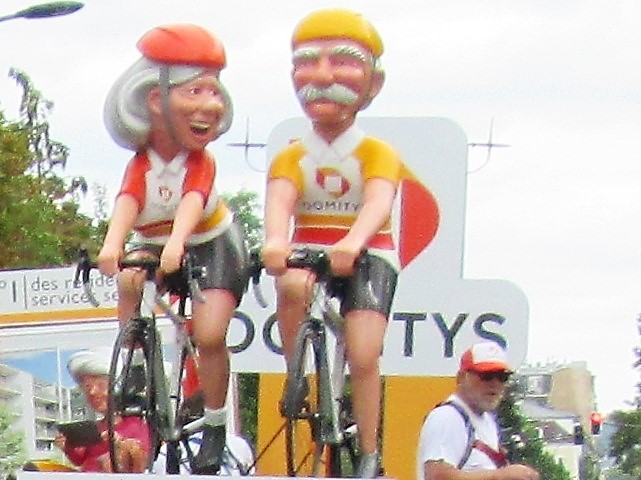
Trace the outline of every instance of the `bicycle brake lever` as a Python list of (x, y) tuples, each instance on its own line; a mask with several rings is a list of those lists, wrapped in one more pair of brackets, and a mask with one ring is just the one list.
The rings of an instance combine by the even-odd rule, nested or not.
[(260, 279), (263, 268), (263, 265), (260, 250), (255, 249), (250, 252), (250, 261), (249, 274), (252, 284), (252, 289), (254, 297), (261, 308), (266, 308), (268, 304), (264, 296), (260, 287)]
[(257, 302), (261, 308), (267, 308), (268, 304), (262, 293), (259, 282), (252, 282), (253, 294)]
[(87, 297), (90, 304), (94, 307), (99, 307), (100, 304), (92, 290), (90, 284), (90, 271), (92, 267), (89, 258), (89, 254), (87, 248), (82, 248), (80, 251), (80, 258), (76, 268), (73, 284), (77, 289), (80, 278), (82, 272), (82, 285), (83, 291)]
[(83, 283), (83, 290), (89, 301), (92, 306), (96, 308), (100, 306), (100, 303), (95, 296), (95, 295), (91, 289), (90, 284), (88, 281), (87, 283)]
[(89, 277), (89, 267), (90, 269), (88, 252), (86, 248), (81, 248), (80, 251), (79, 260), (76, 267), (73, 284), (76, 288), (80, 286), (80, 276), (82, 272), (82, 282), (83, 284), (87, 282)]

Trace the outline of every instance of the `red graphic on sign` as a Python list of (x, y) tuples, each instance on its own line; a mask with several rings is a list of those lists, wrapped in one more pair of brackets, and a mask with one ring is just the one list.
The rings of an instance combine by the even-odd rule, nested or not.
[(439, 226), (440, 216), (437, 200), (428, 188), (424, 186), (412, 172), (404, 166), (401, 174), (400, 199), (399, 254), (402, 269), (417, 257), (432, 241), (436, 235)]

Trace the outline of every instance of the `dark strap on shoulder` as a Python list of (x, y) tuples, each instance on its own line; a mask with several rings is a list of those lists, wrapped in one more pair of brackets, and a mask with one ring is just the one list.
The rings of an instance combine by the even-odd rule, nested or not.
[(473, 442), (473, 447), (482, 452), (490, 458), (498, 469), (508, 464), (507, 457), (504, 451), (501, 449), (497, 451), (484, 442), (478, 439)]
[(468, 414), (460, 405), (455, 402), (448, 400), (437, 405), (437, 407), (444, 406), (450, 406), (456, 410), (462, 417), (467, 431), (467, 442), (465, 450), (462, 457), (457, 465), (457, 469), (461, 469), (469, 458), (474, 447), (475, 435), (475, 429)]

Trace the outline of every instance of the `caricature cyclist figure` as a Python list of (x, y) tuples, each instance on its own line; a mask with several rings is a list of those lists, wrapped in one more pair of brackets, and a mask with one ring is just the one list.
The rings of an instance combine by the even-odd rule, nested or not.
[[(205, 420), (202, 447), (194, 460), (193, 473), (214, 474), (219, 471), (225, 439), (226, 410), (225, 402), (229, 373), (229, 361), (225, 338), (228, 324), (246, 288), (248, 257), (240, 228), (234, 223), (232, 214), (218, 196), (215, 186), (216, 167), (214, 159), (204, 147), (229, 129), (232, 118), (231, 101), (219, 77), (226, 63), (223, 45), (217, 38), (199, 26), (188, 24), (158, 26), (145, 34), (136, 45), (143, 55), (115, 81), (106, 99), (104, 115), (105, 124), (113, 139), (120, 145), (136, 153), (127, 168), (98, 260), (100, 271), (107, 275), (116, 275), (120, 258), (160, 257), (160, 272), (167, 276), (179, 270), (186, 249), (194, 255), (196, 264), (206, 266), (206, 277), (198, 280), (207, 302), (192, 304), (194, 336), (199, 353), (202, 384), (205, 401)], [(136, 315), (140, 301), (143, 272), (130, 269), (120, 273), (118, 280), (118, 316), (121, 324)], [(133, 231), (132, 239), (124, 248), (125, 239)]]
[[(293, 84), (302, 107), (312, 124), (312, 131), (275, 156), (270, 168), (266, 195), (264, 263), (269, 273), (277, 276), (278, 320), (286, 358), (291, 359), (297, 329), (305, 314), (305, 285), (310, 283), (309, 272), (286, 268), (286, 260), (293, 244), (303, 244), (328, 249), (333, 274), (346, 278), (345, 296), (341, 309), (346, 319), (346, 343), (353, 390), (353, 407), (363, 454), (356, 477), (374, 478), (378, 475), (377, 430), (380, 419), (381, 388), (378, 363), (395, 288), (399, 263), (391, 234), (390, 217), (400, 175), (401, 162), (395, 151), (382, 141), (365, 135), (355, 124), (357, 113), (368, 105), (381, 89), (384, 77), (379, 61), (384, 46), (375, 28), (361, 15), (341, 9), (319, 10), (305, 17), (296, 27), (292, 38), (293, 60)], [(354, 266), (364, 247), (369, 251), (367, 262)], [(294, 218), (294, 237), (290, 241), (290, 220)]]

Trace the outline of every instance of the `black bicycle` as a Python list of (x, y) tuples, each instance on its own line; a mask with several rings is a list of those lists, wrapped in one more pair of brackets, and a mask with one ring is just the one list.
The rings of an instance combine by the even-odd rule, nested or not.
[[(184, 259), (180, 274), (182, 278), (173, 292), (178, 295), (178, 312), (174, 311), (165, 301), (159, 291), (155, 277), (160, 264), (157, 259), (123, 260), (118, 264), (120, 268), (136, 268), (146, 273), (139, 316), (131, 319), (120, 328), (113, 348), (109, 376), (109, 393), (107, 423), (108, 439), (112, 470), (117, 473), (122, 469), (117, 460), (117, 441), (116, 425), (124, 417), (136, 416), (141, 418), (148, 429), (151, 449), (146, 468), (151, 471), (162, 445), (166, 445), (165, 473), (178, 474), (182, 466), (191, 472), (190, 464), (194, 456), (188, 439), (201, 430), (204, 423), (202, 397), (196, 393), (199, 385), (197, 374), (198, 355), (190, 334), (190, 322), (186, 312), (188, 300), (205, 301), (196, 281), (204, 273), (204, 269), (193, 265), (191, 257), (187, 254)], [(157, 324), (156, 307), (160, 308), (174, 326), (175, 341), (170, 369), (166, 370), (160, 333)], [(98, 304), (90, 289), (89, 273), (97, 265), (90, 261), (87, 251), (82, 251), (76, 272), (76, 282), (81, 280), (86, 294), (94, 305)]]
[(325, 252), (306, 248), (293, 250), (287, 262), (288, 267), (306, 269), (315, 275), (311, 298), (305, 319), (301, 324), (296, 337), (294, 354), (290, 362), (281, 405), (281, 413), (285, 419), (286, 453), (287, 472), (289, 476), (320, 476), (341, 477), (350, 476), (355, 472), (359, 454), (356, 425), (352, 418), (348, 382), (344, 336), (345, 319), (338, 313), (338, 301), (332, 288), (334, 280), (331, 275), (328, 256)]

